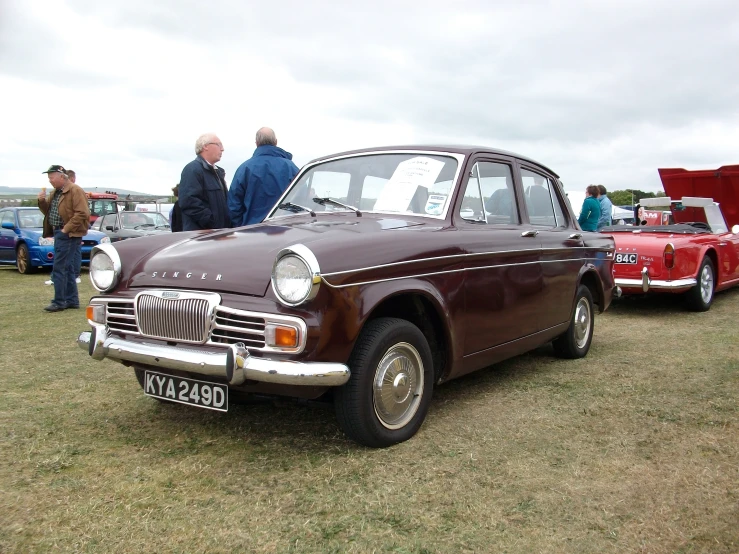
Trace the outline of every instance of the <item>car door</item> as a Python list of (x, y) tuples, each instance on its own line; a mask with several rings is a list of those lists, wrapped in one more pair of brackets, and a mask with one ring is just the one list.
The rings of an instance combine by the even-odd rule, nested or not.
[(567, 201), (556, 179), (538, 168), (521, 164), (520, 172), (529, 220), (536, 232), (542, 249), (541, 256), (542, 280), (542, 305), (547, 307), (539, 312), (538, 319), (542, 329), (548, 329), (568, 320), (571, 314), (573, 300), (576, 290), (578, 274), (587, 250), (584, 239), (584, 232), (575, 228), (566, 206)]
[(467, 254), (465, 269), (464, 355), (469, 356), (536, 332), (542, 292), (539, 242), (533, 228), (521, 220), (514, 170), (514, 160), (481, 157), (473, 161), (462, 187), (455, 214), (455, 222), (461, 234), (460, 241), (465, 247)]
[[(16, 223), (15, 218), (15, 214), (13, 210), (6, 209), (0, 211), (0, 261), (7, 263), (13, 262), (15, 259), (15, 250), (16, 237), (17, 237), (15, 229)], [(12, 228), (7, 228), (2, 224), (9, 224), (13, 226)]]

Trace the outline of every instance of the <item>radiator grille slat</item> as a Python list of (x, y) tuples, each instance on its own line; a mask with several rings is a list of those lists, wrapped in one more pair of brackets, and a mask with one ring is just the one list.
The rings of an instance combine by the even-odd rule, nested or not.
[(210, 323), (209, 304), (206, 299), (167, 299), (145, 294), (138, 295), (137, 306), (138, 325), (142, 334), (154, 337), (177, 341), (202, 342), (206, 341)]

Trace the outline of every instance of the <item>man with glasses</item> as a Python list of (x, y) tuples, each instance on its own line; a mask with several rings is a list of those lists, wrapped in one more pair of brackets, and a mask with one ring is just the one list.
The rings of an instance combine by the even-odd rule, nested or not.
[(215, 164), (220, 160), (224, 149), (220, 140), (215, 134), (207, 133), (198, 138), (195, 145), (196, 158), (185, 166), (181, 175), (178, 200), (182, 216), (182, 231), (193, 230), (231, 228), (227, 204), (227, 198), (228, 192), (225, 180), (225, 171)]

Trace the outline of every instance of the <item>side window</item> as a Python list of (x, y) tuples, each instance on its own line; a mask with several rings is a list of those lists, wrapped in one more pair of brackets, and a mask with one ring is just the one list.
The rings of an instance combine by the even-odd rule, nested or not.
[(15, 223), (12, 211), (3, 211), (5, 212), (0, 212), (0, 224), (5, 223), (11, 223), (15, 226)]
[(479, 170), (480, 163), (475, 163), (469, 174), (469, 177), (460, 206), (459, 214), (461, 218), (471, 221), (482, 222), (486, 222), (480, 185)]
[(520, 220), (515, 200), (514, 185), (511, 167), (503, 163), (487, 162), (476, 162), (470, 174), (460, 211), (460, 216), (465, 219), (494, 224), (518, 224)]
[(564, 209), (556, 192), (559, 188), (560, 192), (564, 194), (561, 188), (558, 187), (558, 183), (550, 178), (548, 179), (549, 187), (552, 192), (552, 197), (557, 227), (568, 227), (568, 222), (565, 215), (566, 207)]
[[(556, 195), (552, 189), (552, 184), (546, 177), (523, 168), (521, 174), (525, 200), (529, 214), (529, 219), (531, 224), (549, 227), (553, 227), (557, 226), (557, 222), (554, 209), (554, 203), (558, 203)], [(557, 206), (561, 211), (561, 206)]]
[(113, 226), (115, 229), (116, 221), (116, 216), (112, 214), (104, 216), (103, 221), (103, 225), (102, 229), (106, 229), (107, 226)]

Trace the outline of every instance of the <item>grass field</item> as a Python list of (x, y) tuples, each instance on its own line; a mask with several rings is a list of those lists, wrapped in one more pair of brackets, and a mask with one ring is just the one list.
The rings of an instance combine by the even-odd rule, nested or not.
[[(53, 292), (42, 284), (49, 273), (21, 276), (11, 268), (1, 268), (0, 401), (0, 553), (49, 552), (370, 552), (425, 553), (492, 552), (739, 553), (739, 355), (736, 350), (739, 289), (719, 294), (709, 313), (686, 313), (675, 298), (625, 299), (597, 318), (593, 346), (586, 360), (558, 361), (548, 347), (436, 388), (428, 420), (414, 439), (387, 450), (370, 450), (348, 442), (338, 430), (331, 408), (286, 402), (237, 405), (227, 415), (161, 403), (144, 396), (131, 371), (116, 363), (92, 361), (75, 343), (76, 335), (87, 327), (82, 310), (48, 314), (43, 311)], [(80, 295), (83, 302), (93, 293), (85, 273)]]

